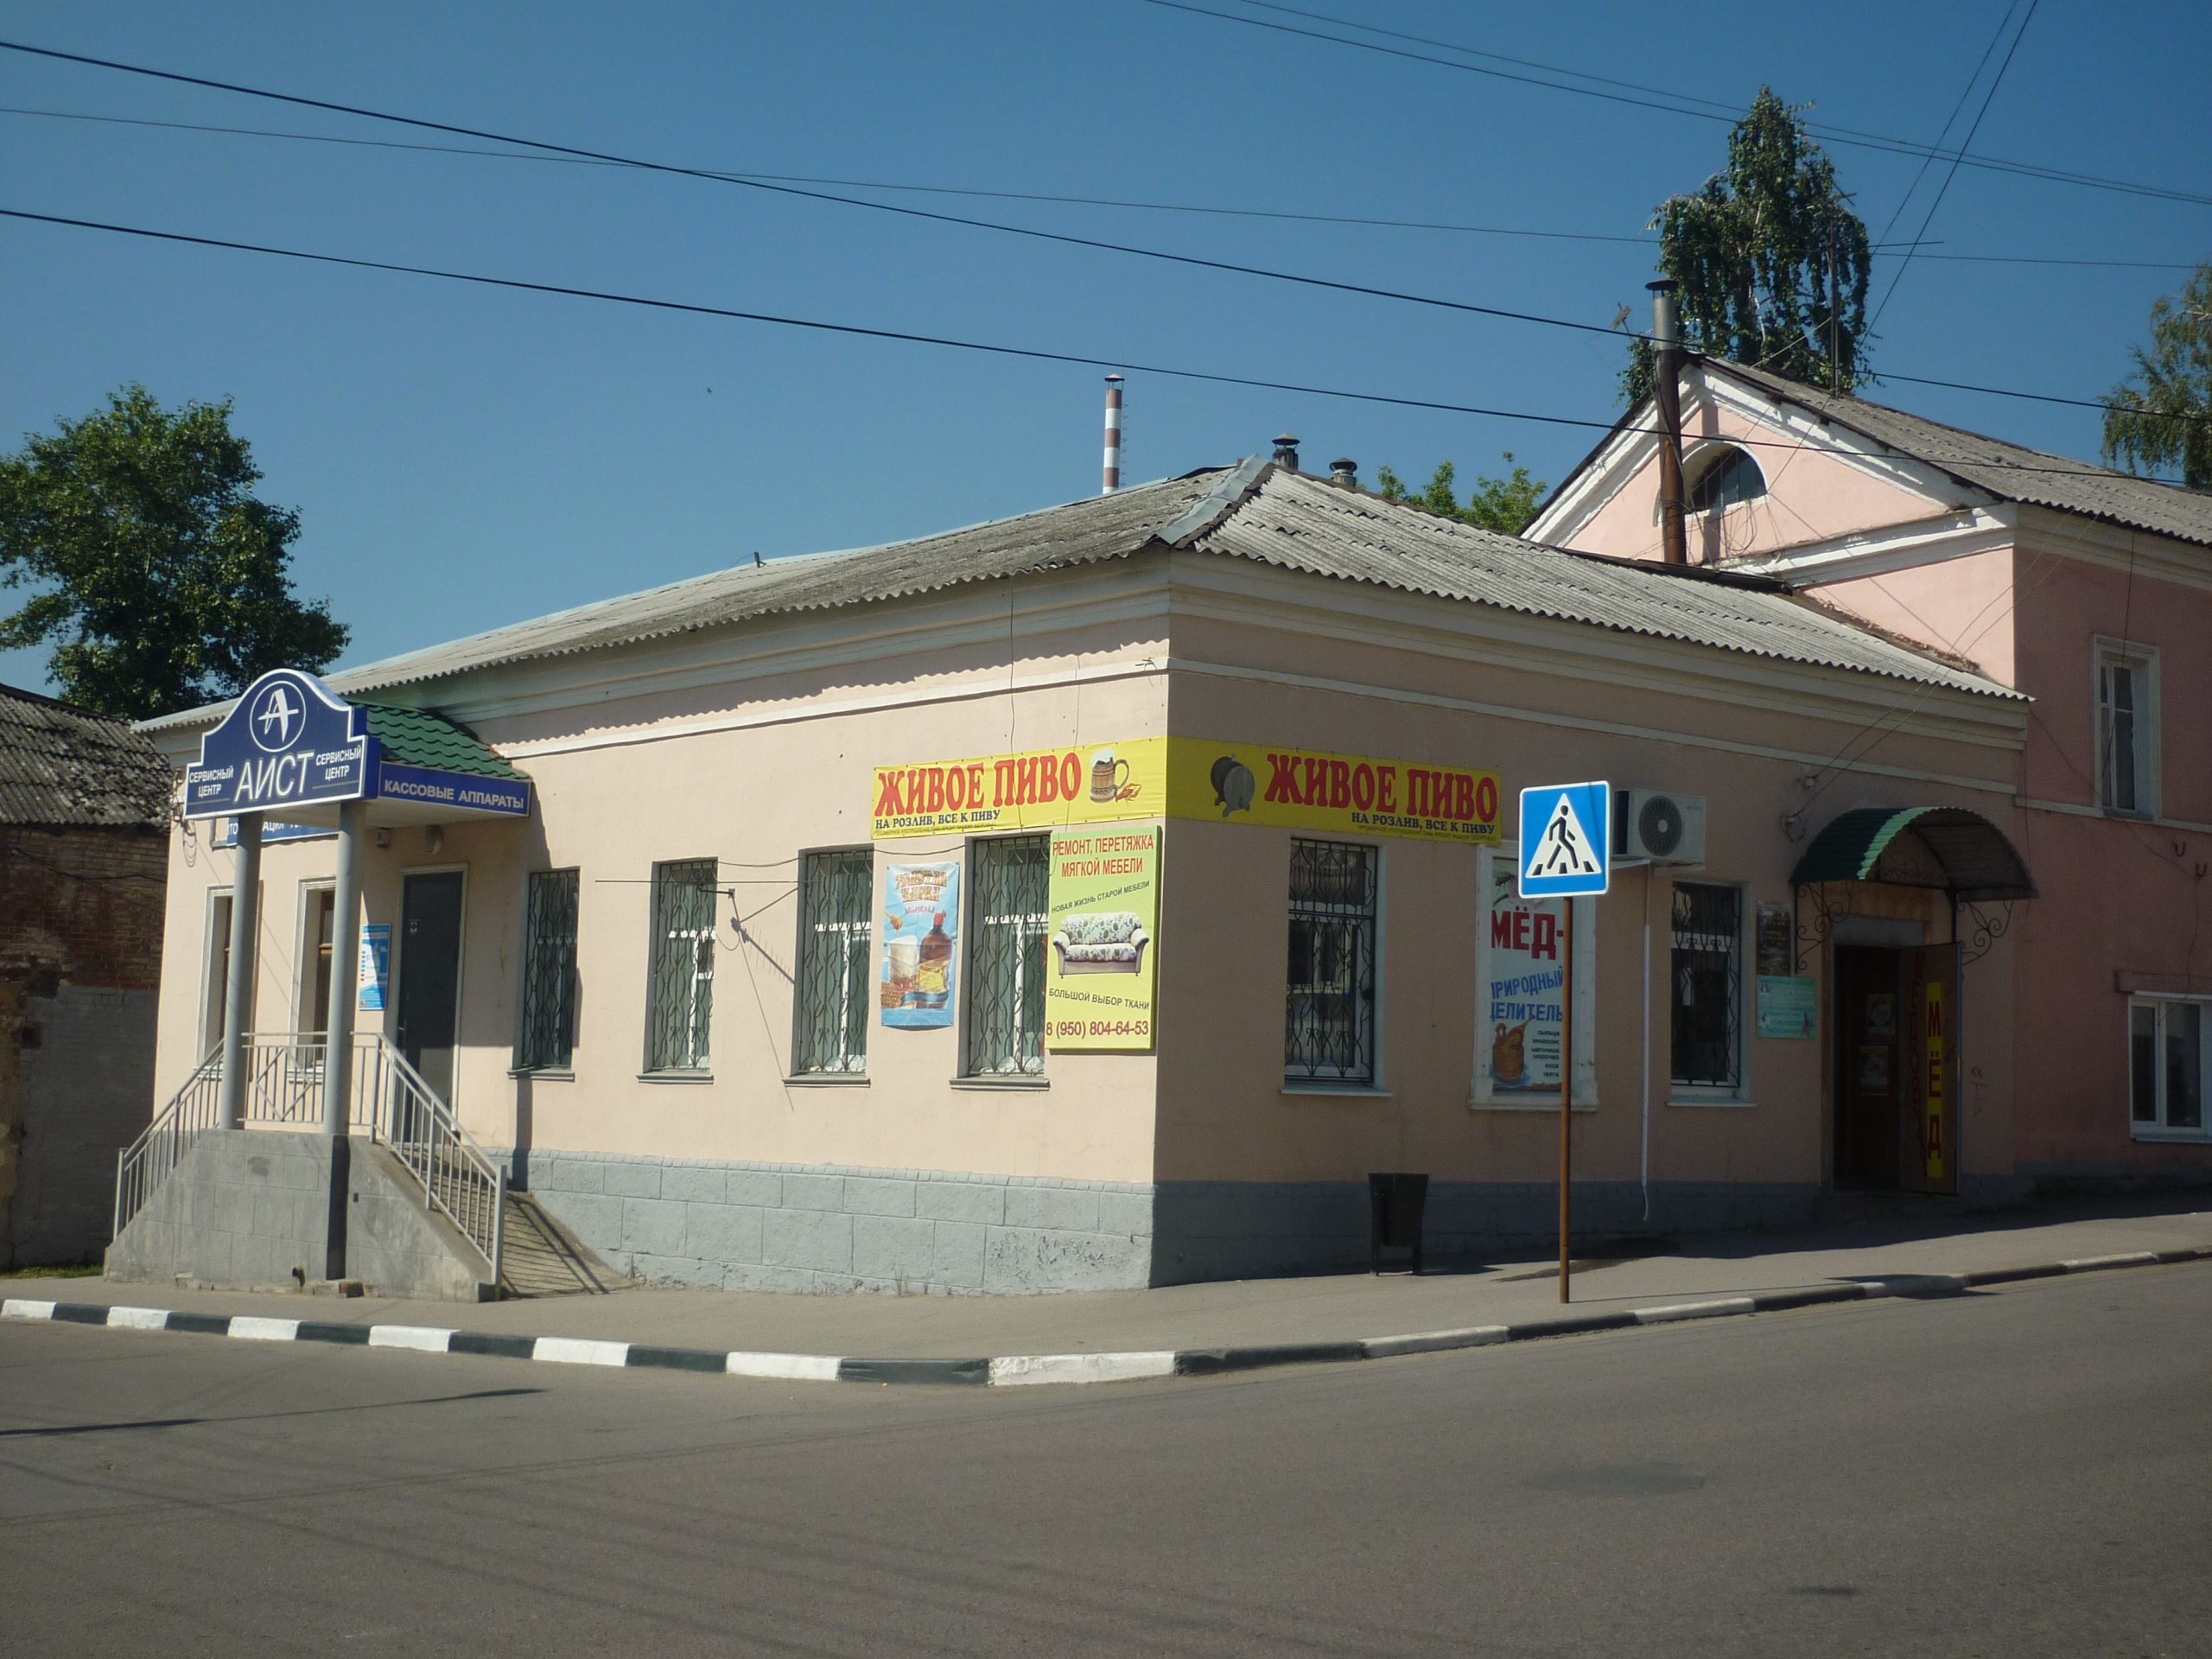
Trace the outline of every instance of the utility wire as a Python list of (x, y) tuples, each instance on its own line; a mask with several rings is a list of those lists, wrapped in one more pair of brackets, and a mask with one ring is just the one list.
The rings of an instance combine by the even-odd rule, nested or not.
[(1895, 295), (1913, 256), (1929, 227), (1999, 89), (2039, 5), (2040, 0), (2030, 0), (2027, 10), (1996, 73), (1937, 194), (1923, 219), (1913, 245), (1891, 276), (1890, 283), (1868, 324), (1871, 330)]
[[(2018, 4), (2018, 0), (2008, 0), (2007, 9), (1937, 136), (1935, 146), (1939, 149), (1957, 121), (1996, 48), (2004, 37)], [(1936, 156), (1933, 149), (1923, 157), (1911, 181), (1876, 240), (1885, 243), (1921, 185)]]
[[(729, 180), (802, 184), (914, 194), (1288, 222), (1656, 247), (1656, 237), (1363, 216), (1314, 213), (1230, 206), (824, 176), (778, 174), (721, 168), (700, 169)], [(416, 153), (619, 169), (630, 164), (558, 154), (437, 144), (0, 105), (3, 115)], [(2195, 270), (2195, 262), (2105, 259), (1995, 254), (1948, 254), (1927, 251), (1927, 244), (1919, 258), (1995, 264), (2187, 271)], [(1878, 257), (1902, 257), (1905, 244), (1886, 245), (1878, 239), (1870, 248)]]
[[(1146, 0), (1146, 3), (1376, 54), (1697, 118), (1732, 123), (1741, 116), (1716, 114), (1703, 110), (1558, 82), (1441, 58), (1254, 17), (1243, 16), (1180, 0)], [(1963, 156), (1964, 164), (1987, 170), (2154, 198), (2212, 207), (2212, 196), (2002, 158)], [(1856, 129), (1807, 123), (1808, 131), (1845, 145), (1914, 156), (1930, 155), (1930, 146)], [(1936, 159), (1953, 159), (1955, 152), (1936, 151)], [(1576, 76), (1580, 72), (1553, 68), (1550, 73)], [(1365, 29), (1367, 25), (1345, 22), (1343, 27)]]
[[(1, 218), (182, 245), (251, 253), (328, 265), (402, 274), (518, 291), (531, 292), (691, 315), (707, 315), (823, 333), (931, 346), (1014, 359), (1132, 371), (1169, 378), (1378, 404), (1603, 431), (1657, 433), (1658, 429), (1586, 417), (1573, 417), (1265, 379), (1139, 362), (1122, 357), (1106, 357), (965, 340), (534, 281), (326, 253), (0, 207)], [(2084, 467), (2044, 466), (1991, 460), (1979, 464), (2023, 473), (2105, 478), (2113, 475), (2107, 469)], [(1796, 442), (1742, 438), (1730, 440), (1746, 448), (1795, 448)]]

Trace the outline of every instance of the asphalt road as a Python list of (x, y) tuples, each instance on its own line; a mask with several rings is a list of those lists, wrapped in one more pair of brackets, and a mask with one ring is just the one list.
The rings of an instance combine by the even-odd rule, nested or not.
[(0, 1651), (10, 1655), (522, 1654), (1399, 1655), (2205, 1655), (2212, 1644), (2212, 1265), (2088, 1275), (1950, 1300), (1849, 1306), (1468, 1352), (1216, 1379), (1027, 1391), (795, 1385), (56, 1326), (0, 1326)]

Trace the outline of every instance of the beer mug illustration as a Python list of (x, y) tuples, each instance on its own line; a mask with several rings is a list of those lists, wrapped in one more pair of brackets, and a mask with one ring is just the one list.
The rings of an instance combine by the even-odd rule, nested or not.
[(1090, 798), (1096, 803), (1109, 803), (1117, 798), (1128, 781), (1132, 768), (1129, 760), (1117, 758), (1109, 747), (1095, 752), (1091, 760)]

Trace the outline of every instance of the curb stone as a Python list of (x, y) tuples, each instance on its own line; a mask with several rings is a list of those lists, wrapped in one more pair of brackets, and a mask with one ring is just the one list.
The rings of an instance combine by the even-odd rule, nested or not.
[(1633, 1309), (1344, 1341), (1156, 1351), (949, 1358), (881, 1358), (696, 1349), (556, 1336), (532, 1337), (404, 1325), (365, 1325), (20, 1299), (0, 1300), (0, 1320), (77, 1324), (141, 1332), (163, 1331), (262, 1342), (303, 1342), (522, 1359), (544, 1363), (704, 1373), (768, 1380), (961, 1386), (1070, 1385), (1168, 1376), (1205, 1376), (1284, 1366), (1383, 1358), (1856, 1301), (1948, 1299), (1974, 1294), (1980, 1287), (2078, 1274), (2212, 1260), (2212, 1245), (2113, 1254), (1957, 1274), (1924, 1274), (1701, 1299)]

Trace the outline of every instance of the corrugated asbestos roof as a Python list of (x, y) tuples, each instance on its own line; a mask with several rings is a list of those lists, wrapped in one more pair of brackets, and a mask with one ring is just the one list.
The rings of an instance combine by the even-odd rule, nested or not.
[(92, 714), (33, 693), (0, 685), (0, 823), (25, 825), (163, 827), (167, 820), (176, 775), (149, 741), (120, 721)]
[(1780, 376), (1719, 359), (1703, 359), (1705, 372), (1726, 376), (1820, 415), (2003, 499), (2037, 505), (2212, 547), (2212, 495), (2034, 450), (1848, 396), (1835, 396)]
[(1195, 539), (1197, 547), (1293, 569), (1753, 656), (1846, 670), (2012, 699), (2018, 692), (1849, 624), (1768, 584), (1724, 581), (1661, 565), (1575, 554), (1465, 524), (1310, 478), (1273, 471), (1243, 507)]
[(427, 710), (360, 702), (370, 733), (379, 740), (385, 758), (399, 764), (474, 775), (520, 780), (526, 776), (486, 747), (467, 728), (439, 714)]
[[(1787, 594), (1775, 583), (1571, 553), (1478, 529), (1281, 468), (1257, 456), (1233, 467), (1210, 469), (1019, 517), (883, 547), (752, 564), (547, 616), (330, 676), (332, 689), (347, 696), (437, 681), (477, 670), (638, 643), (766, 616), (912, 596), (970, 582), (1126, 557), (1148, 547), (1186, 547), (1294, 569), (1769, 658), (1838, 668), (2011, 699), (2018, 693), (1852, 625)], [(149, 725), (204, 725), (225, 710), (213, 706)]]

